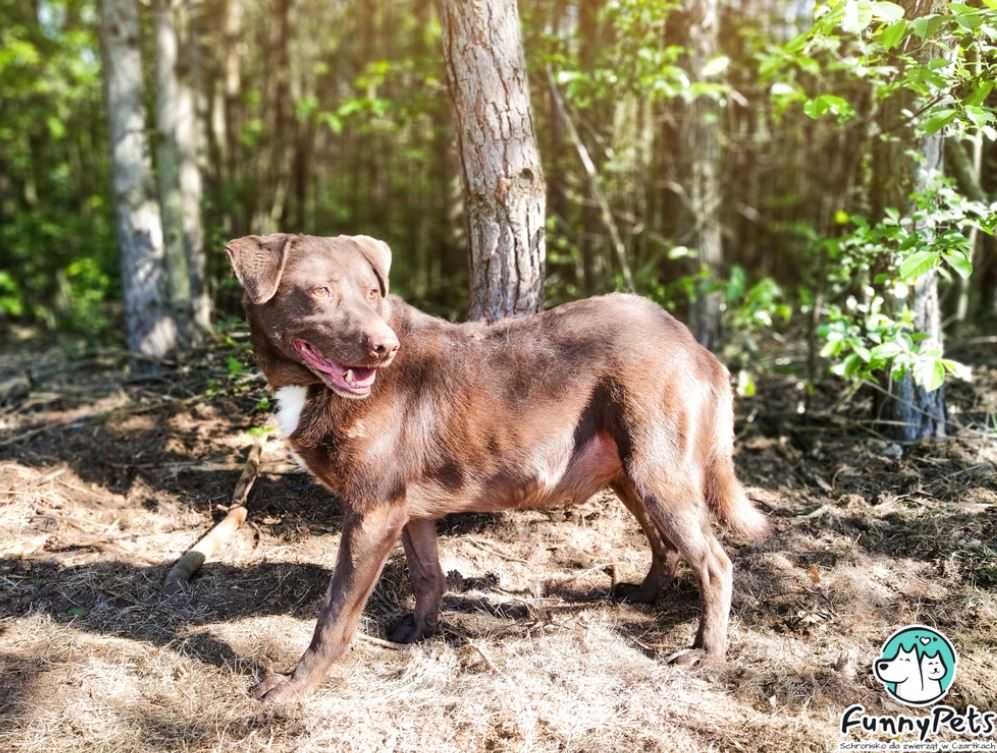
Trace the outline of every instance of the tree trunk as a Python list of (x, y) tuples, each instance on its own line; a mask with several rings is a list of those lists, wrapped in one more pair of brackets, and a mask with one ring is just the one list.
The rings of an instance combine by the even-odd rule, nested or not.
[[(909, 442), (946, 436), (946, 413), (944, 399), (944, 387), (929, 392), (915, 383), (910, 372), (888, 387), (891, 394), (880, 401), (878, 415), (883, 424), (883, 432), (896, 439)], [(932, 271), (917, 280), (909, 294), (909, 304), (913, 314), (913, 325), (916, 331), (926, 334), (929, 340), (941, 345), (943, 341), (940, 310), (937, 273)], [(932, 135), (923, 138), (917, 150), (924, 161), (914, 166), (914, 180), (910, 192), (925, 191), (934, 175), (942, 171), (944, 136)], [(929, 227), (922, 227), (920, 232), (928, 234), (934, 231)]]
[(146, 132), (138, 8), (135, 0), (101, 0), (101, 34), (104, 68), (106, 105), (109, 124), (112, 184), (115, 206), (128, 347), (133, 351), (156, 359), (167, 355), (176, 346), (176, 325), (170, 311), (166, 294), (163, 235), (160, 212), (156, 200)]
[(239, 130), (241, 126), (241, 102), (242, 80), (241, 60), (243, 29), (243, 17), (242, 0), (223, 0), (223, 16), (222, 41), (225, 52), (222, 56), (224, 69), (224, 126), (225, 130), (224, 149), (227, 162), (227, 176), (229, 181), (235, 181), (238, 175), (241, 152), (239, 145)]
[[(708, 274), (708, 279), (701, 284), (691, 310), (691, 328), (697, 340), (705, 347), (713, 349), (718, 346), (721, 335), (722, 295), (707, 288), (720, 277), (724, 259), (719, 210), (721, 201), (718, 177), (720, 173), (720, 149), (716, 133), (720, 123), (716, 104), (704, 97), (699, 97), (690, 108), (686, 129), (687, 152), (692, 158), (688, 206), (692, 230), (690, 234), (691, 244), (698, 253), (698, 261)], [(693, 80), (701, 80), (704, 67), (717, 51), (718, 27), (718, 0), (703, 0), (692, 4), (689, 33), (689, 63)]]
[(511, 315), (538, 311), (542, 308), (545, 261), (545, 185), (533, 123), (516, 0), (439, 0), (445, 62), (458, 135), (470, 246), (470, 317), (494, 320)]
[(271, 67), (268, 73), (267, 89), (271, 92), (267, 100), (272, 117), (269, 136), (269, 147), (265, 170), (265, 185), (263, 193), (270, 200), (260, 205), (261, 220), (253, 225), (268, 231), (276, 231), (284, 215), (290, 186), (291, 164), (291, 150), (295, 141), (295, 127), (293, 122), (290, 60), (291, 30), (291, 7), (293, 0), (275, 0), (273, 12), (270, 43), (271, 51)]
[[(987, 198), (979, 182), (982, 165), (982, 134), (978, 132), (974, 137), (972, 156), (968, 154), (962, 144), (957, 141), (949, 139), (945, 144), (946, 172), (955, 178), (960, 191), (971, 200), (987, 204)], [(953, 318), (957, 323), (964, 323), (969, 312), (971, 289), (969, 280), (960, 276), (956, 279), (957, 291), (957, 303)], [(978, 228), (974, 227), (970, 231), (968, 241), (970, 261), (977, 263), (976, 252), (979, 236)]]
[(176, 139), (178, 145), (183, 244), (189, 275), (190, 295), (195, 336), (211, 333), (212, 304), (207, 281), (207, 263), (204, 245), (204, 230), (202, 214), (203, 184), (201, 170), (201, 160), (203, 133), (198, 114), (198, 98), (203, 92), (201, 42), (198, 29), (187, 6), (182, 3), (178, 9), (178, 25), (181, 30), (181, 59), (178, 69), (178, 105)]
[(191, 290), (183, 230), (183, 202), (180, 186), (180, 152), (178, 138), (181, 102), (180, 87), (177, 72), (179, 47), (172, 4), (174, 0), (157, 0), (155, 8), (156, 64), (156, 124), (158, 133), (157, 156), (157, 172), (167, 274), (167, 286), (171, 308), (180, 334), (180, 343), (189, 343), (191, 332)]
[[(883, 140), (877, 151), (878, 170), (883, 171), (880, 185), (874, 187), (884, 206), (911, 210), (911, 193), (925, 191), (943, 168), (944, 137), (939, 133), (920, 137), (908, 126), (897, 139)], [(907, 373), (896, 382), (887, 385), (889, 394), (876, 401), (875, 414), (882, 423), (881, 431), (896, 440), (909, 442), (946, 436), (946, 413), (943, 387), (930, 392), (915, 383), (911, 372)], [(911, 288), (907, 302), (913, 313), (913, 327), (941, 347), (943, 341), (937, 274), (933, 271), (919, 278)], [(906, 109), (917, 109), (908, 95), (900, 94), (882, 108), (883, 123), (895, 123), (901, 120)], [(909, 0), (903, 4), (908, 8), (908, 18), (931, 13), (945, 3), (939, 0)], [(926, 235), (934, 232), (932, 227), (922, 227), (918, 230)], [(920, 159), (908, 157), (908, 151), (916, 151)], [(899, 308), (905, 302), (897, 302)]]

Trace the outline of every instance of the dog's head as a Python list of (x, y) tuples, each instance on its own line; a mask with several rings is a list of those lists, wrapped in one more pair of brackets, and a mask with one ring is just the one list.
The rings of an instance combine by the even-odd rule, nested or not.
[(298, 374), (297, 381), (308, 381), (308, 373), (342, 397), (360, 399), (369, 396), (379, 369), (389, 366), (399, 348), (398, 338), (387, 322), (389, 316), (388, 285), (391, 251), (384, 242), (365, 236), (339, 236), (332, 238), (277, 233), (263, 236), (248, 236), (231, 241), (225, 246), (235, 274), (245, 291), (247, 308), (261, 365), (269, 366), (272, 372)]
[(893, 659), (878, 659), (875, 663), (875, 673), (879, 680), (885, 683), (892, 682), (901, 683), (920, 674), (920, 666), (916, 651), (913, 647), (910, 651), (906, 651), (901, 647)]

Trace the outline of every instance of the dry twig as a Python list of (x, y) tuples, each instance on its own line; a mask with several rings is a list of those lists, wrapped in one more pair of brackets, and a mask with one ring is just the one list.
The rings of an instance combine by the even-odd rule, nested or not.
[(251, 449), (232, 496), (232, 506), (225, 517), (198, 540), (196, 544), (184, 553), (167, 574), (164, 585), (164, 590), (171, 593), (180, 589), (181, 585), (187, 583), (192, 575), (209, 559), (219, 545), (228, 540), (235, 531), (239, 529), (246, 520), (248, 513), (246, 502), (260, 471), (262, 452), (262, 442), (256, 442)]

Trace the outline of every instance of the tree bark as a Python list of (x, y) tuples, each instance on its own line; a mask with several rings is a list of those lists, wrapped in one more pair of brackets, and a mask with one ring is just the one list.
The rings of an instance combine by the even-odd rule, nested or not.
[[(987, 204), (987, 198), (979, 182), (979, 177), (982, 164), (982, 134), (976, 133), (973, 142), (973, 156), (968, 154), (962, 144), (951, 139), (946, 140), (945, 151), (946, 171), (956, 179), (958, 187), (971, 200)], [(965, 321), (969, 312), (971, 289), (969, 280), (959, 276), (956, 281), (957, 289), (957, 301), (953, 319), (960, 323)], [(968, 241), (970, 259), (975, 265), (979, 233), (975, 226), (970, 231)]]
[[(709, 276), (700, 286), (691, 311), (691, 328), (697, 340), (705, 347), (715, 349), (720, 343), (723, 302), (721, 294), (708, 288), (720, 277), (724, 258), (719, 209), (721, 202), (719, 181), (720, 167), (720, 148), (717, 135), (719, 113), (715, 104), (707, 98), (699, 97), (690, 108), (686, 130), (687, 152), (692, 158), (688, 206), (692, 227), (690, 235), (691, 244), (698, 253), (698, 260)], [(719, 0), (702, 0), (691, 5), (689, 35), (689, 64), (693, 80), (701, 80), (704, 67), (717, 51), (719, 16)]]
[(191, 285), (184, 242), (183, 223), (183, 201), (180, 184), (180, 149), (178, 139), (180, 124), (181, 92), (177, 73), (179, 48), (174, 16), (173, 0), (157, 0), (155, 7), (156, 69), (156, 124), (158, 133), (157, 154), (157, 173), (167, 272), (167, 286), (172, 313), (177, 325), (181, 343), (190, 343), (191, 327)]
[[(878, 148), (877, 169), (885, 172), (879, 186), (874, 186), (884, 208), (891, 206), (911, 210), (911, 193), (925, 191), (943, 168), (944, 138), (940, 133), (920, 137), (912, 128), (908, 127), (895, 139), (883, 140)], [(946, 433), (946, 412), (943, 387), (929, 392), (916, 383), (908, 371), (896, 382), (887, 385), (888, 393), (876, 401), (875, 410), (882, 432), (895, 439), (908, 442), (944, 437)], [(911, 288), (907, 302), (913, 313), (913, 327), (941, 346), (943, 341), (937, 272), (932, 271), (917, 280)], [(896, 95), (881, 111), (885, 123), (897, 123), (905, 109), (917, 109), (908, 94)], [(908, 19), (933, 12), (944, 5), (944, 0), (906, 0)], [(925, 226), (918, 229), (925, 234), (933, 234), (933, 228)], [(921, 159), (913, 159), (907, 155), (908, 150), (916, 151)], [(899, 308), (904, 302), (896, 302)]]
[[(944, 386), (930, 392), (915, 383), (911, 374), (907, 372), (892, 388), (893, 398), (884, 400), (880, 414), (888, 433), (900, 441), (914, 441), (933, 438), (943, 438), (946, 434), (946, 412), (944, 400)], [(927, 335), (928, 339), (942, 345), (943, 339), (937, 273), (933, 270), (916, 281), (910, 293), (910, 306), (914, 314), (913, 323), (915, 329)], [(918, 149), (923, 161), (914, 166), (914, 181), (912, 192), (920, 192), (927, 189), (933, 177), (942, 172), (944, 137), (938, 133), (921, 139)], [(921, 233), (933, 233), (932, 227), (921, 227)]]
[(109, 124), (112, 184), (115, 207), (128, 348), (135, 352), (155, 358), (164, 357), (176, 346), (176, 324), (171, 314), (166, 294), (164, 246), (160, 212), (156, 200), (146, 132), (138, 8), (135, 0), (102, 0), (100, 34), (102, 43), (106, 106)]
[(470, 317), (491, 320), (542, 309), (545, 265), (545, 183), (538, 150), (530, 101), (516, 0), (438, 0), (443, 29), (443, 49), (459, 144), (470, 247)]
[(184, 5), (179, 8), (178, 26), (181, 30), (181, 60), (178, 70), (178, 106), (176, 139), (178, 147), (183, 243), (189, 276), (190, 297), (195, 335), (211, 334), (212, 305), (207, 280), (207, 263), (204, 245), (204, 229), (202, 213), (203, 182), (201, 171), (201, 160), (203, 132), (198, 114), (198, 98), (202, 92), (202, 52), (198, 29), (190, 15), (191, 11)]

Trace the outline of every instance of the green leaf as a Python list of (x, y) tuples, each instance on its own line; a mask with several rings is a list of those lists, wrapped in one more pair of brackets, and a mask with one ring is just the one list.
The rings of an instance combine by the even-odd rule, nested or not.
[(864, 365), (863, 361), (859, 355), (852, 353), (845, 360), (843, 366), (843, 375), (847, 378), (853, 378), (860, 372)]
[(914, 372), (914, 381), (929, 392), (937, 390), (944, 382), (946, 370), (942, 359), (937, 357), (931, 357), (927, 358), (921, 358), (916, 362)]
[(968, 30), (973, 31), (980, 27), (984, 21), (984, 16), (981, 9), (972, 7), (963, 3), (952, 2), (948, 5), (954, 14), (959, 25)]
[(965, 112), (970, 121), (975, 125), (981, 128), (994, 119), (994, 114), (990, 111), (982, 107), (971, 105), (965, 106)]
[(985, 79), (977, 83), (973, 91), (965, 101), (967, 107), (972, 106), (979, 107), (985, 102), (990, 93), (995, 88), (995, 81), (992, 79)]
[(804, 105), (803, 109), (805, 114), (812, 119), (818, 119), (829, 113), (836, 115), (840, 121), (846, 120), (851, 117), (855, 112), (847, 100), (839, 96), (830, 94), (824, 94), (807, 101)]
[(226, 361), (226, 368), (229, 376), (234, 378), (242, 375), (246, 370), (245, 366), (237, 359), (233, 356), (229, 356)]
[(957, 250), (952, 250), (944, 253), (944, 258), (951, 268), (964, 279), (968, 279), (971, 275), (973, 270), (972, 262), (965, 252)]
[(930, 378), (926, 381), (925, 386), (928, 390), (933, 391), (938, 389), (944, 382), (946, 370), (941, 358), (933, 363), (930, 374)]
[(843, 347), (843, 343), (839, 340), (828, 340), (822, 348), (819, 354), (821, 358), (829, 358), (838, 355), (841, 351)]
[(757, 387), (753, 375), (748, 371), (743, 369), (738, 373), (737, 382), (737, 394), (741, 397), (754, 397), (757, 392)]
[(935, 35), (938, 30), (943, 24), (944, 20), (941, 16), (934, 14), (928, 14), (917, 18), (912, 21), (911, 26), (914, 33), (922, 39), (926, 39)]
[(938, 261), (938, 256), (935, 252), (929, 251), (918, 251), (905, 258), (900, 267), (899, 273), (902, 281), (911, 281), (918, 278), (935, 267)]
[(878, 42), (887, 50), (891, 50), (899, 43), (906, 33), (908, 24), (905, 20), (901, 19), (890, 24), (882, 28), (878, 35)]
[(949, 108), (943, 108), (932, 112), (922, 123), (922, 128), (926, 134), (933, 134), (937, 132), (954, 120), (958, 113), (957, 109)]
[(951, 374), (958, 379), (966, 381), (973, 381), (973, 376), (972, 371), (970, 367), (960, 362), (950, 359), (942, 359), (942, 362), (947, 372)]
[(891, 359), (903, 351), (901, 347), (897, 342), (886, 342), (873, 348), (871, 352), (871, 357), (874, 359), (882, 359), (887, 360)]

